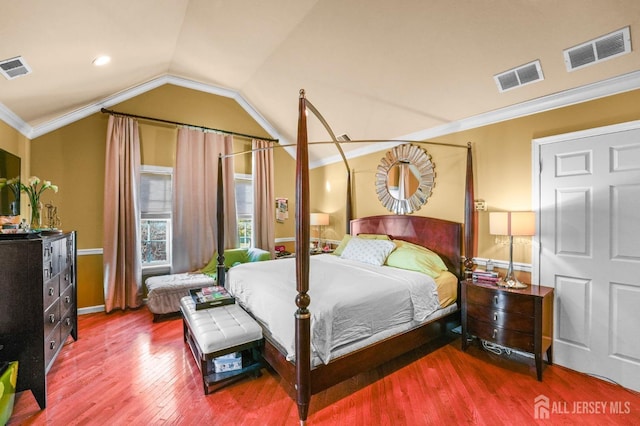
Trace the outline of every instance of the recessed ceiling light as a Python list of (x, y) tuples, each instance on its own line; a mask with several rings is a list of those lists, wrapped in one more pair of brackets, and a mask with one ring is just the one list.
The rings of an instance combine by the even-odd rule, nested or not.
[(93, 65), (98, 66), (103, 66), (109, 63), (111, 59), (109, 56), (103, 55), (96, 58), (92, 61)]

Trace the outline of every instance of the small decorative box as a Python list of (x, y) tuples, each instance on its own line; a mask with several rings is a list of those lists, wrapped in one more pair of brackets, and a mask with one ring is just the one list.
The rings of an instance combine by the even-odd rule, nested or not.
[(214, 367), (215, 373), (219, 373), (238, 370), (242, 369), (242, 354), (239, 352), (236, 352), (218, 357), (214, 359)]

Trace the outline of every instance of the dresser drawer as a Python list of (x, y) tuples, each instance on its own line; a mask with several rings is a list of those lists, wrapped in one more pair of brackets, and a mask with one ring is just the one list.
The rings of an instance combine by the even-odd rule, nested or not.
[(534, 352), (534, 335), (532, 334), (503, 328), (484, 321), (475, 321), (472, 323), (470, 322), (468, 327), (469, 333), (475, 335), (479, 338), (493, 342), (499, 345), (522, 350), (528, 352)]
[(45, 310), (54, 303), (58, 299), (59, 295), (59, 276), (58, 276), (45, 282), (43, 286), (43, 302), (44, 300), (43, 306)]
[(59, 304), (55, 303), (47, 309), (44, 313), (43, 321), (44, 325), (44, 336), (48, 336), (60, 321), (61, 317), (61, 313)]
[(495, 326), (512, 330), (530, 333), (534, 328), (534, 317), (528, 315), (496, 309), (485, 306), (473, 304), (467, 304), (467, 312), (470, 322), (481, 321), (487, 322)]
[(61, 336), (60, 334), (61, 328), (59, 325), (52, 330), (52, 331), (44, 340), (45, 369), (46, 372), (48, 372), (50, 368), (55, 355), (57, 352), (61, 344)]
[(61, 271), (59, 279), (60, 283), (60, 293), (62, 294), (67, 288), (71, 286), (72, 283), (71, 276), (70, 268), (67, 267), (67, 268), (62, 271)]
[(516, 312), (531, 316), (534, 316), (534, 309), (535, 302), (534, 298), (524, 295), (515, 293), (511, 293), (505, 290), (483, 288), (478, 286), (468, 285), (466, 287), (467, 304), (472, 304), (483, 305), (489, 307), (511, 312)]
[(74, 328), (74, 320), (73, 311), (71, 309), (65, 313), (62, 313), (62, 318), (60, 322), (61, 330), (61, 341), (64, 342)]
[(59, 302), (60, 306), (60, 311), (63, 316), (75, 303), (74, 297), (73, 286), (69, 286), (64, 290), (62, 291)]

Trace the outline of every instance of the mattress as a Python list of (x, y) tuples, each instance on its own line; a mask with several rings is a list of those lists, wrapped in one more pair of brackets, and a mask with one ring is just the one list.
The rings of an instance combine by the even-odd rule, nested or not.
[[(366, 341), (394, 329), (416, 327), (441, 308), (435, 280), (422, 273), (384, 266), (375, 266), (327, 254), (311, 256), (309, 292), (310, 297), (312, 356), (326, 364), (340, 354), (342, 349), (358, 342)], [(295, 274), (295, 259), (291, 258), (236, 266), (229, 271), (227, 278), (227, 286), (238, 302), (266, 327), (275, 343), (282, 349), (287, 359), (292, 360), (295, 354), (295, 331), (294, 320), (296, 291)]]

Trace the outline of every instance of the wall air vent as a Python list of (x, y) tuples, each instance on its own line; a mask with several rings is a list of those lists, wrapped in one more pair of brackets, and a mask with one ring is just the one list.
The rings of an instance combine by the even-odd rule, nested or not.
[(566, 67), (569, 72), (631, 52), (631, 46), (630, 29), (627, 27), (622, 29), (563, 51)]
[(540, 61), (537, 60), (532, 62), (494, 76), (494, 79), (500, 92), (503, 92), (509, 90), (544, 79), (541, 67)]
[(0, 61), (0, 72), (5, 78), (9, 80), (28, 74), (32, 72), (30, 67), (24, 60), (21, 56), (12, 58)]

